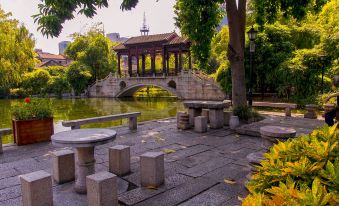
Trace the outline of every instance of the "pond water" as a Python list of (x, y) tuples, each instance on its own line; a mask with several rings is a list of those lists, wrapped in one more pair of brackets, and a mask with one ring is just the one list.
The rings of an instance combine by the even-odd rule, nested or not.
[[(54, 115), (55, 133), (69, 129), (62, 126), (61, 122), (65, 120), (69, 120), (93, 117), (131, 112), (141, 112), (141, 117), (138, 118), (138, 122), (166, 118), (175, 116), (177, 111), (183, 109), (183, 104), (175, 98), (150, 98), (145, 97), (141, 98), (133, 98), (121, 99), (103, 98), (69, 99), (50, 99), (52, 106)], [(13, 105), (24, 100), (0, 100), (0, 128), (11, 128), (11, 113), (10, 109), (12, 104)], [(107, 127), (116, 126), (129, 123), (127, 119), (95, 124), (84, 125), (83, 128), (98, 127)], [(13, 137), (11, 135), (3, 137), (3, 142), (4, 144), (13, 142)]]

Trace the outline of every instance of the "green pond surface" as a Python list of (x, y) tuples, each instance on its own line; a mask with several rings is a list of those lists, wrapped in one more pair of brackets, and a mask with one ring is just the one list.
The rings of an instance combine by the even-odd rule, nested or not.
[[(141, 116), (138, 118), (138, 122), (174, 117), (177, 111), (183, 109), (183, 104), (175, 98), (149, 98), (130, 98), (124, 99), (102, 98), (67, 99), (50, 99), (54, 115), (54, 127), (55, 133), (61, 131), (70, 130), (61, 125), (61, 122), (65, 120), (70, 120), (93, 117), (132, 112), (141, 112)], [(11, 128), (11, 106), (24, 100), (0, 100), (0, 128)], [(115, 121), (85, 125), (81, 128), (91, 128), (98, 127), (102, 128), (116, 126), (129, 123), (127, 119)], [(3, 144), (13, 143), (13, 139), (12, 135), (10, 135), (3, 137)]]

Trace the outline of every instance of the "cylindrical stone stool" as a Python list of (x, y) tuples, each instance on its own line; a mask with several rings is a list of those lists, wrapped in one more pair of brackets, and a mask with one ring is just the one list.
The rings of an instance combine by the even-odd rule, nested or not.
[(235, 129), (240, 125), (239, 117), (237, 116), (231, 116), (230, 119), (229, 123), (230, 129), (234, 130)]
[(316, 115), (317, 105), (311, 104), (308, 105), (306, 105), (306, 109), (307, 111), (304, 116), (304, 118), (313, 119), (317, 119), (317, 113)]
[(277, 126), (264, 126), (260, 128), (260, 132), (263, 142), (263, 147), (267, 149), (269, 148), (279, 141), (285, 141), (290, 138), (294, 138), (296, 135), (296, 130), (292, 128), (283, 127)]

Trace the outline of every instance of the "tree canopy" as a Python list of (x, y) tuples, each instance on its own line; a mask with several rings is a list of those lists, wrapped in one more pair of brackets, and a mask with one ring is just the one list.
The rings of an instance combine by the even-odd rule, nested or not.
[(0, 74), (0, 93), (7, 93), (9, 88), (16, 85), (22, 78), (22, 74), (33, 68), (35, 65), (35, 59), (36, 53), (33, 51), (35, 43), (27, 29), (16, 20), (11, 19), (11, 14), (4, 11), (0, 7)]
[(65, 51), (65, 55), (77, 62), (86, 66), (90, 71), (92, 78), (92, 82), (97, 79), (101, 79), (107, 76), (111, 72), (113, 73), (117, 67), (117, 58), (115, 52), (113, 52), (112, 47), (117, 44), (112, 42), (99, 31), (95, 29), (91, 29), (87, 34), (83, 35), (77, 33), (73, 35), (74, 41), (67, 47)]

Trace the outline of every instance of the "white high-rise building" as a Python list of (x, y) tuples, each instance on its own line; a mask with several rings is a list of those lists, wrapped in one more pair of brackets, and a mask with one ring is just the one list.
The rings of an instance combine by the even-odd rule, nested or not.
[(62, 55), (63, 55), (66, 48), (71, 42), (69, 41), (63, 41), (58, 44), (59, 46), (59, 54)]

